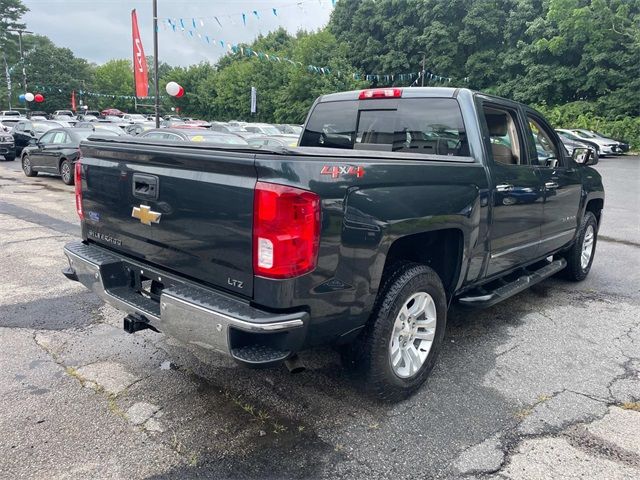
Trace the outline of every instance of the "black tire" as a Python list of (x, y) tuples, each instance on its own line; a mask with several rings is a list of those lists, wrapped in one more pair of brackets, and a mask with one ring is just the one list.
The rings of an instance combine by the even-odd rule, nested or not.
[(63, 182), (67, 185), (74, 185), (74, 168), (73, 164), (66, 159), (64, 159), (60, 164), (60, 169), (59, 167), (61, 177)]
[(5, 161), (14, 161), (16, 157), (15, 158), (15, 154), (8, 154), (4, 156)]
[[(407, 262), (397, 265), (384, 279), (369, 321), (362, 334), (350, 345), (342, 351), (342, 358), (345, 365), (354, 369), (364, 377), (366, 387), (380, 400), (394, 402), (410, 396), (425, 382), (435, 364), (445, 333), (447, 310), (446, 295), (440, 278), (432, 269), (425, 265)], [(403, 378), (396, 373), (391, 364), (391, 337), (394, 332), (394, 326), (400, 310), (416, 292), (425, 292), (432, 298), (436, 311), (435, 334), (429, 351), (420, 368), (411, 377)]]
[(22, 169), (24, 173), (27, 177), (34, 177), (38, 175), (38, 172), (33, 170), (32, 166), (31, 165), (30, 159), (28, 154), (26, 154), (22, 156)]
[[(564, 257), (567, 261), (567, 267), (562, 271), (562, 275), (567, 279), (573, 281), (581, 281), (585, 279), (591, 268), (595, 255), (597, 241), (598, 225), (595, 215), (591, 212), (587, 211), (583, 218), (574, 243), (570, 250), (563, 254)], [(592, 232), (592, 240), (591, 253), (585, 265), (582, 261), (583, 255), (583, 248), (589, 232)]]

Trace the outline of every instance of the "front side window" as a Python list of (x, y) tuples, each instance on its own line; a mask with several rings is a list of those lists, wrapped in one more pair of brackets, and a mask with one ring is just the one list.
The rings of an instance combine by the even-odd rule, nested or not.
[(300, 142), (300, 146), (313, 146), (318, 147), (445, 155), (469, 155), (469, 149), (461, 113), (457, 101), (453, 99), (427, 98), (410, 99), (345, 101), (320, 103), (314, 108)]

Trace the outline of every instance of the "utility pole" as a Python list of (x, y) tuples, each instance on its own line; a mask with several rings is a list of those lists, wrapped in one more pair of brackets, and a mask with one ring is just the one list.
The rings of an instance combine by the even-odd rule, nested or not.
[(424, 87), (425, 66), (426, 58), (426, 53), (424, 52), (418, 52), (423, 54), (421, 64), (422, 67), (421, 72), (421, 86)]
[(156, 128), (159, 128), (160, 124), (159, 119), (159, 85), (158, 62), (158, 21), (157, 0), (153, 0), (153, 27), (154, 49), (154, 84), (155, 94), (154, 103), (155, 125)]
[(23, 33), (26, 34), (32, 34), (35, 32), (25, 30), (17, 29), (7, 29), (8, 32), (18, 33), (19, 45), (20, 61), (22, 66), (23, 80), (23, 84), (24, 92), (27, 93), (27, 80), (25, 67), (24, 62), (24, 58), (22, 42), (22, 37)]

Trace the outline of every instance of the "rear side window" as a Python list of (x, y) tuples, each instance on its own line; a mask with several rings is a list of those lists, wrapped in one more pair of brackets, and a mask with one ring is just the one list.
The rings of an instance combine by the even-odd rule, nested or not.
[(370, 101), (347, 101), (319, 103), (312, 112), (299, 145), (317, 147), (429, 154), (469, 156), (469, 149), (466, 134), (459, 105), (455, 99), (425, 98), (413, 99)]

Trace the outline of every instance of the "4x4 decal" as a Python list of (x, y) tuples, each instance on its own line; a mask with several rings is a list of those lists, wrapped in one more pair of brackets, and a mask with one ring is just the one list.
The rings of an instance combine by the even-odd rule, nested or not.
[(332, 178), (337, 178), (341, 176), (348, 176), (352, 175), (360, 178), (364, 176), (365, 172), (364, 167), (360, 166), (340, 165), (324, 165), (321, 171), (321, 175), (331, 175)]

